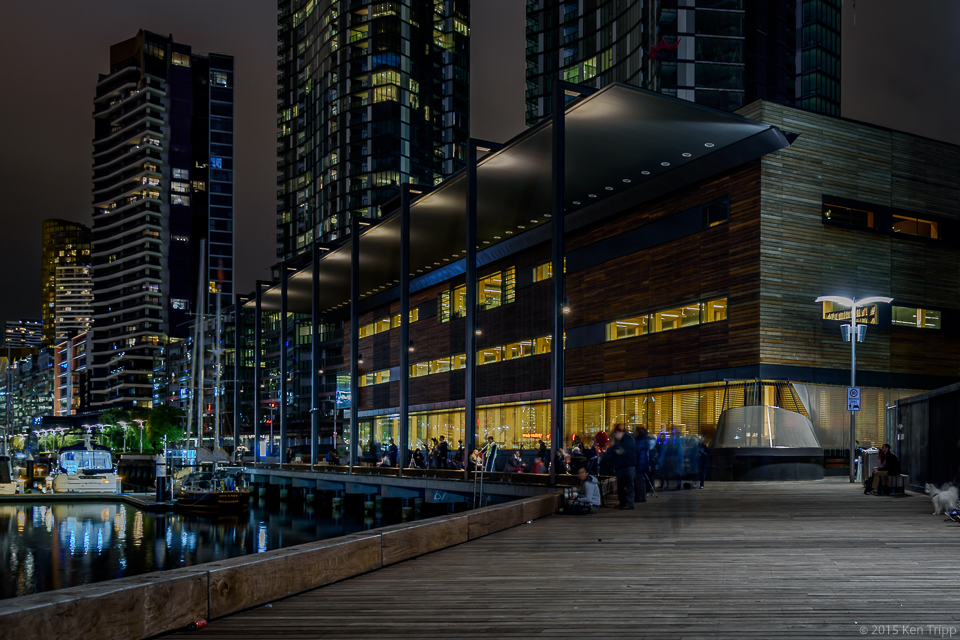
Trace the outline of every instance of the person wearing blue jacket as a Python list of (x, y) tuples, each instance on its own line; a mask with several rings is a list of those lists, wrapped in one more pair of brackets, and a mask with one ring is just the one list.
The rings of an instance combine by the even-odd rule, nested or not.
[(636, 475), (636, 444), (634, 439), (630, 434), (626, 433), (619, 423), (614, 426), (612, 441), (603, 458), (603, 462), (611, 462), (617, 481), (617, 490), (619, 502), (616, 508), (623, 510), (634, 510), (634, 483)]

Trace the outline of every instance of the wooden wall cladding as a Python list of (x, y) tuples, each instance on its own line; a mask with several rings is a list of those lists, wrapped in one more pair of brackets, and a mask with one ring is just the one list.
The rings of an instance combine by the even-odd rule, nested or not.
[[(792, 146), (762, 159), (762, 206), (760, 275), (761, 362), (842, 369), (849, 368), (849, 345), (841, 341), (837, 323), (822, 321), (819, 295), (888, 295), (906, 305), (937, 309), (956, 308), (960, 293), (960, 249), (954, 244), (825, 225), (822, 221), (822, 198), (826, 195), (872, 203), (960, 219), (960, 148), (872, 126), (804, 112), (765, 101), (748, 106), (742, 113), (800, 136)], [(858, 369), (953, 376), (960, 374), (957, 358), (944, 358), (944, 351), (956, 353), (960, 345), (956, 327), (940, 331), (870, 326), (866, 342), (857, 346)]]
[(581, 385), (700, 371), (756, 363), (759, 355), (759, 304), (760, 172), (758, 164), (749, 164), (644, 206), (621, 217), (586, 230), (574, 244), (602, 239), (729, 195), (731, 204), (729, 222), (671, 242), (567, 274), (567, 292), (573, 309), (566, 322), (570, 328), (603, 322), (717, 296), (729, 297), (728, 321), (566, 350), (566, 386)]

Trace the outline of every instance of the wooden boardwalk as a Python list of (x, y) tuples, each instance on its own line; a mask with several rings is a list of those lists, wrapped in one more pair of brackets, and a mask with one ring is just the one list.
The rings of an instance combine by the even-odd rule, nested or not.
[[(209, 623), (204, 630), (164, 636), (168, 638), (292, 639), (309, 638), (571, 638), (831, 638), (894, 635), (891, 624), (904, 636), (903, 626), (920, 627), (924, 636), (960, 637), (960, 526), (933, 514), (930, 500), (918, 493), (899, 498), (865, 496), (845, 479), (802, 483), (715, 483), (701, 491), (665, 492), (629, 513), (606, 509), (591, 517), (554, 516)], [(927, 624), (948, 627), (941, 636)]]

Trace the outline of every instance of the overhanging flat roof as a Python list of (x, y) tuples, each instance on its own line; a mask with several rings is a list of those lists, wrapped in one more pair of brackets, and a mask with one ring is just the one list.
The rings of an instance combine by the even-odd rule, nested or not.
[[(671, 97), (623, 85), (611, 85), (568, 106), (565, 117), (566, 180), (565, 217), (576, 227), (790, 145), (785, 135), (775, 127)], [(477, 236), (481, 252), (528, 233), (549, 222), (551, 207), (551, 159), (552, 121), (548, 120), (512, 139), (502, 150), (488, 154), (479, 161), (477, 173)], [(466, 174), (462, 170), (410, 204), (410, 277), (430, 279), (439, 270), (451, 276), (449, 267), (465, 257)], [(360, 287), (361, 301), (399, 285), (400, 216), (397, 209), (360, 233)], [(326, 313), (349, 306), (350, 264), (353, 237), (335, 249), (325, 252), (320, 259), (320, 312)], [(288, 311), (310, 314), (313, 264), (290, 275), (288, 286)], [(280, 310), (280, 285), (276, 285), (263, 292), (263, 310)]]

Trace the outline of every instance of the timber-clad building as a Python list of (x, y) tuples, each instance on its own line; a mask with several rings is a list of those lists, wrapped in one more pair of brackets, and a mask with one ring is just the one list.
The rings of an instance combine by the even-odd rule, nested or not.
[[(858, 383), (865, 389), (856, 428), (861, 444), (890, 440), (885, 407), (899, 398), (959, 380), (960, 312), (960, 147), (761, 100), (730, 114), (620, 84), (566, 104), (560, 141), (550, 119), (488, 154), (433, 190), (411, 184), (373, 220), (354, 220), (360, 245), (317, 246), (312, 256), (277, 266), (275, 282), (262, 282), (250, 297), (237, 297), (239, 348), (236, 396), (242, 437), (265, 436), (274, 422), (284, 445), (308, 442), (312, 429), (321, 436), (350, 431), (352, 414), (364, 451), (391, 438), (414, 446), (434, 436), (471, 443), (492, 435), (505, 448), (532, 447), (561, 428), (564, 444), (619, 423), (646, 426), (650, 432), (712, 437), (731, 381), (769, 381), (762, 404), (778, 404), (777, 386), (789, 382), (825, 449), (847, 446), (846, 386), (850, 378), (850, 348), (839, 331), (850, 312), (815, 300), (824, 295), (893, 297), (893, 302), (860, 309), (857, 322), (869, 325), (864, 343), (858, 344)], [(553, 148), (563, 149), (563, 246), (552, 245), (559, 207), (550, 197), (557, 185)], [(476, 197), (476, 305), (471, 305), (468, 242), (472, 198)], [(562, 374), (562, 424), (551, 424), (551, 401), (558, 402), (557, 365)], [(400, 415), (409, 415), (409, 432), (399, 431)], [(565, 348), (557, 352), (559, 328)]]

